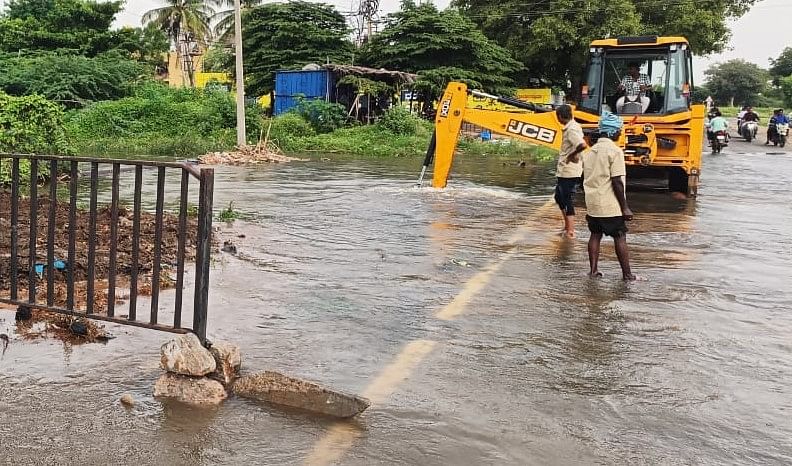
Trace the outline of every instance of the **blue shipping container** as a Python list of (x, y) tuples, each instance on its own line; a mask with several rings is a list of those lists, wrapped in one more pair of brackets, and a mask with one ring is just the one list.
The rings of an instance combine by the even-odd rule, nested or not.
[(334, 86), (332, 74), (327, 70), (301, 70), (297, 71), (277, 71), (275, 79), (275, 91), (274, 114), (279, 115), (288, 111), (297, 105), (298, 98), (301, 97), (308, 99), (326, 99), (330, 93)]

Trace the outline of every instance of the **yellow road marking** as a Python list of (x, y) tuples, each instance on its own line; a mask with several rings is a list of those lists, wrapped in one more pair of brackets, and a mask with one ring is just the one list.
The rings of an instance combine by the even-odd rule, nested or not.
[[(495, 274), (508, 260), (515, 252), (511, 249), (468, 280), (460, 293), (447, 305), (434, 314), (436, 318), (442, 320), (451, 320), (457, 317), (464, 311), (467, 306), (490, 282)], [(514, 246), (519, 242), (524, 240), (526, 235), (531, 229), (531, 224), (540, 218), (551, 208), (555, 205), (554, 201), (550, 199), (532, 214), (523, 225), (519, 227), (515, 233), (509, 238), (509, 245)]]
[[(402, 381), (408, 378), (416, 367), (431, 353), (438, 342), (428, 340), (416, 340), (407, 344), (389, 365), (385, 367), (366, 389), (362, 395), (371, 401), (372, 405), (384, 402)], [(335, 423), (315, 445), (313, 450), (303, 463), (309, 466), (321, 466), (333, 464), (340, 460), (362, 434), (361, 429), (350, 423)], [(512, 248), (467, 281), (461, 291), (451, 302), (436, 313), (435, 317), (442, 320), (451, 320), (463, 313), (469, 303), (489, 284), (495, 274), (516, 251)], [(553, 199), (549, 199), (526, 220), (509, 239), (508, 244), (514, 246), (525, 238), (533, 223), (545, 215), (547, 211), (555, 205)]]
[[(416, 340), (405, 345), (401, 351), (392, 362), (381, 371), (379, 375), (366, 389), (362, 395), (370, 400), (374, 404), (381, 403), (386, 400), (400, 383), (409, 377), (417, 365), (427, 357), (436, 345), (436, 342), (427, 340)], [(304, 464), (314, 466), (332, 464), (339, 460), (362, 433), (360, 429), (350, 423), (335, 423), (315, 446), (310, 456), (305, 460)]]

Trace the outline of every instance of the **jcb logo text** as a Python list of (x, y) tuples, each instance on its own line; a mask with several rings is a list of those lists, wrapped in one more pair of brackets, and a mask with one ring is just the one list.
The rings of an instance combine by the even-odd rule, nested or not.
[(556, 135), (556, 131), (548, 128), (540, 127), (531, 124), (525, 123), (515, 120), (511, 120), (508, 125), (507, 132), (543, 142), (552, 144), (554, 142)]

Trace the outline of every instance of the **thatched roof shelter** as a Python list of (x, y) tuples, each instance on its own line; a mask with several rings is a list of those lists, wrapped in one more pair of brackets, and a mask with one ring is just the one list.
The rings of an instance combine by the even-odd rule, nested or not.
[(408, 85), (413, 83), (417, 80), (417, 75), (411, 73), (349, 65), (327, 64), (321, 67), (336, 75), (341, 76), (351, 75), (377, 81), (385, 82), (391, 85), (398, 86)]

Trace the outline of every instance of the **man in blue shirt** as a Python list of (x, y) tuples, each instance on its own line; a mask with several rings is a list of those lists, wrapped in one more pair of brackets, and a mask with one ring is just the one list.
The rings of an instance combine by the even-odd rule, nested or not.
[(788, 117), (784, 114), (784, 109), (778, 109), (774, 110), (773, 117), (770, 119), (767, 132), (767, 140), (765, 145), (769, 145), (771, 141), (774, 137), (776, 133), (776, 124), (785, 124), (789, 125), (790, 121)]

